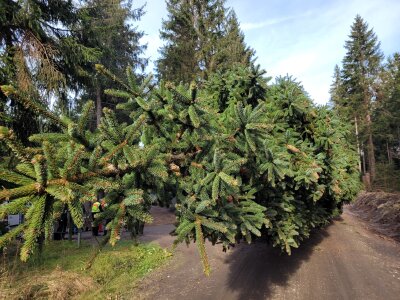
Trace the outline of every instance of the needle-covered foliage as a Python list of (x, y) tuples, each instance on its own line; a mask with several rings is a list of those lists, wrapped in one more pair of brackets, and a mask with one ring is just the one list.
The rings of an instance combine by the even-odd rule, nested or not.
[(150, 77), (138, 84), (131, 70), (127, 69), (127, 80), (118, 79), (103, 67), (98, 65), (98, 71), (115, 80), (115, 89), (105, 90), (108, 94), (122, 99), (117, 108), (129, 116), (130, 123), (120, 123), (112, 110), (104, 109), (101, 124), (95, 131), (88, 131), (86, 123), (93, 109), (92, 101), (86, 104), (77, 122), (54, 115), (10, 86), (3, 86), (1, 91), (59, 125), (62, 133), (48, 133), (33, 135), (30, 139), (37, 144), (37, 148), (23, 149), (10, 130), (1, 127), (1, 137), (21, 161), (14, 170), (0, 170), (0, 177), (16, 187), (0, 190), (0, 201), (10, 201), (0, 206), (0, 216), (18, 212), (25, 213), (25, 222), (0, 238), (0, 247), (23, 232), (24, 242), (20, 259), (25, 260), (33, 253), (38, 242), (50, 237), (53, 221), (63, 206), (67, 204), (76, 226), (83, 226), (81, 203), (93, 199), (100, 188), (105, 191), (108, 205), (98, 219), (113, 219), (108, 225), (110, 242), (114, 244), (119, 239), (122, 228), (137, 221), (150, 222), (149, 208), (152, 203), (167, 204), (176, 198), (177, 228), (177, 242), (196, 240), (205, 272), (210, 273), (204, 242), (205, 238), (214, 243), (221, 242), (226, 248), (242, 239), (250, 243), (256, 237), (263, 237), (290, 254), (292, 247), (297, 248), (303, 239), (308, 237), (312, 228), (326, 224), (330, 218), (339, 214), (344, 203), (352, 200), (359, 188), (356, 153), (348, 142), (348, 129), (327, 108), (315, 107), (299, 84), (289, 78), (279, 78), (270, 86), (260, 70), (239, 68), (225, 75), (217, 74), (199, 89), (193, 84), (188, 87), (162, 83), (155, 87)]

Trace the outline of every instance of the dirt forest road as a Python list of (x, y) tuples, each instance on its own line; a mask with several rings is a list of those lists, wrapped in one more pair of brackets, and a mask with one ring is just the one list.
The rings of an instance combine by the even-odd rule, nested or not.
[[(202, 272), (202, 268), (195, 244), (188, 247), (183, 244), (178, 247), (170, 263), (144, 280), (129, 297), (137, 299), (203, 299), (308, 299), (369, 299), (400, 299), (400, 247), (398, 243), (369, 231), (365, 223), (345, 209), (343, 215), (326, 228), (316, 232), (289, 256), (280, 254), (278, 250), (260, 242), (251, 245), (241, 244), (226, 253), (218, 246), (207, 245), (207, 249), (212, 269), (211, 277), (205, 277)], [(153, 226), (147, 226), (142, 240), (158, 242), (161, 246), (170, 246), (173, 240), (168, 234), (174, 227), (170, 224), (173, 219), (168, 213), (159, 208), (154, 214), (164, 220)]]

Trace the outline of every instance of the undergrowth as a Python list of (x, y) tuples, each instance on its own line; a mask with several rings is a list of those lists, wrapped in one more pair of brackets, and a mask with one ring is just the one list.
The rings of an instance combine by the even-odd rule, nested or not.
[(90, 257), (97, 248), (89, 244), (84, 244), (79, 248), (73, 243), (65, 241), (54, 241), (45, 246), (42, 255), (24, 263), (14, 257), (18, 244), (3, 252), (2, 256), (0, 292), (0, 299), (93, 299), (118, 298), (126, 292), (134, 288), (137, 281), (153, 270), (165, 263), (171, 255), (169, 251), (153, 244), (143, 244), (135, 245), (133, 241), (122, 241), (114, 247), (105, 246), (99, 254), (90, 269), (85, 269), (86, 264)]

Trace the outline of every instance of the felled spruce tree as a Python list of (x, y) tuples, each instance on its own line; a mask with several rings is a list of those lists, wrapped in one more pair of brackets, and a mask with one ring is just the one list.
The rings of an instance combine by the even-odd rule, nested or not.
[(352, 200), (359, 188), (356, 153), (348, 143), (346, 128), (327, 108), (315, 108), (300, 85), (289, 78), (279, 78), (274, 85), (268, 86), (261, 70), (238, 68), (227, 74), (217, 74), (199, 90), (195, 84), (185, 87), (161, 82), (159, 86), (152, 86), (150, 77), (138, 85), (131, 70), (127, 70), (127, 82), (117, 78), (102, 66), (97, 66), (97, 70), (115, 81), (115, 89), (105, 90), (107, 94), (126, 100), (116, 108), (129, 115), (130, 124), (120, 124), (112, 111), (105, 109), (101, 125), (94, 133), (85, 129), (85, 122), (93, 105), (90, 101), (85, 107), (77, 124), (64, 117), (58, 118), (10, 87), (2, 87), (3, 92), (13, 97), (59, 125), (63, 133), (32, 135), (31, 140), (38, 143), (38, 148), (25, 150), (21, 148), (8, 129), (2, 128), (2, 137), (22, 162), (12, 171), (1, 171), (16, 188), (0, 191), (0, 200), (10, 200), (0, 208), (0, 215), (21, 211), (26, 213), (26, 222), (0, 238), (1, 246), (23, 231), (25, 240), (21, 258), (26, 260), (42, 236), (48, 237), (53, 220), (62, 205), (67, 204), (78, 227), (82, 225), (81, 202), (92, 199), (99, 189), (105, 189), (109, 205), (99, 217), (113, 219), (108, 225), (111, 231), (110, 243), (115, 243), (124, 225), (139, 220), (147, 222), (152, 218), (148, 213), (154, 194), (160, 203), (168, 203), (174, 195), (177, 200), (177, 242), (196, 240), (206, 275), (210, 270), (204, 244), (206, 239), (213, 243), (220, 242), (227, 248), (243, 239), (250, 243), (254, 237), (263, 236), (288, 253), (310, 234), (311, 229), (327, 223), (330, 218), (339, 214), (343, 203)]
[(131, 225), (136, 221), (151, 222), (151, 216), (147, 213), (152, 201), (150, 193), (168, 177), (163, 155), (157, 143), (144, 147), (140, 147), (141, 130), (146, 120), (140, 116), (131, 125), (119, 124), (114, 113), (108, 109), (103, 109), (104, 115), (96, 133), (84, 129), (94, 106), (93, 102), (87, 102), (77, 123), (65, 117), (58, 118), (32, 99), (27, 99), (23, 93), (9, 86), (2, 86), (3, 93), (19, 101), (39, 114), (57, 124), (62, 132), (37, 134), (30, 137), (31, 141), (37, 143), (38, 148), (24, 149), (16, 139), (12, 131), (4, 127), (0, 127), (0, 136), (11, 149), (20, 161), (14, 170), (0, 170), (0, 178), (17, 186), (12, 189), (4, 189), (0, 191), (0, 200), (10, 202), (0, 206), (0, 216), (21, 212), (25, 214), (25, 222), (0, 238), (0, 247), (23, 232), (24, 242), (21, 252), (21, 259), (25, 261), (35, 250), (38, 243), (50, 237), (54, 221), (59, 215), (64, 206), (67, 205), (75, 224), (81, 228), (83, 224), (83, 213), (82, 204), (86, 201), (94, 201), (99, 190), (104, 190), (106, 194), (107, 208), (96, 220), (112, 219), (108, 226), (110, 231), (109, 239), (111, 244), (115, 244), (126, 221)]

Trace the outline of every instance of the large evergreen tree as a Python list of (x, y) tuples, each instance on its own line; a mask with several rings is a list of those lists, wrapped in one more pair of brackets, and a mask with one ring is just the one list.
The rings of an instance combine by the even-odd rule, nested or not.
[[(97, 123), (100, 119), (102, 106), (115, 107), (115, 98), (103, 94), (103, 87), (111, 83), (107, 80), (97, 77), (94, 66), (97, 61), (103, 64), (121, 77), (128, 65), (135, 69), (143, 69), (147, 62), (142, 56), (145, 47), (138, 42), (143, 35), (133, 24), (143, 15), (143, 8), (132, 9), (132, 1), (94, 0), (78, 2), (70, 0), (45, 1), (39, 0), (27, 1), (0, 1), (0, 16), (1, 23), (0, 42), (0, 84), (13, 84), (35, 99), (41, 99), (40, 95), (46, 94), (51, 96), (42, 99), (52, 99), (55, 110), (68, 115), (77, 104), (74, 94), (82, 96), (83, 100), (97, 99)], [(0, 122), (14, 129), (16, 134), (26, 143), (29, 135), (44, 129), (43, 119), (37, 118), (17, 102), (2, 95), (0, 108), (2, 118)], [(46, 106), (51, 103), (41, 103)]]
[[(107, 94), (126, 99), (117, 108), (126, 111), (130, 118), (129, 123), (119, 122), (112, 110), (104, 107), (101, 122), (96, 131), (88, 129), (87, 121), (94, 106), (93, 101), (86, 104), (77, 123), (65, 116), (59, 118), (28, 98), (17, 88), (10, 86), (0, 86), (3, 93), (62, 127), (62, 132), (39, 134), (29, 137), (38, 147), (24, 150), (9, 128), (0, 127), (0, 136), (20, 160), (14, 170), (0, 169), (0, 175), (14, 186), (0, 191), (0, 201), (9, 200), (7, 204), (0, 206), (0, 217), (17, 212), (25, 213), (25, 222), (0, 238), (0, 248), (23, 232), (24, 240), (20, 255), (24, 261), (36, 250), (36, 245), (51, 236), (52, 223), (64, 205), (68, 205), (75, 223), (78, 227), (82, 226), (81, 202), (92, 199), (100, 189), (105, 190), (106, 209), (95, 220), (110, 219), (108, 240), (113, 244), (118, 240), (124, 226), (151, 219), (148, 212), (154, 194), (158, 196), (158, 202), (165, 198), (165, 187), (175, 186), (177, 217), (177, 242), (195, 240), (207, 274), (210, 270), (203, 240), (222, 243), (225, 248), (242, 240), (249, 242), (261, 236), (288, 253), (310, 234), (312, 228), (326, 224), (331, 217), (340, 213), (343, 203), (352, 200), (358, 190), (358, 176), (355, 152), (349, 143), (346, 127), (328, 109), (315, 107), (301, 86), (289, 78), (281, 78), (266, 90), (267, 80), (249, 68), (227, 72), (221, 84), (216, 83), (221, 74), (216, 74), (206, 89), (198, 89), (193, 83), (189, 88), (168, 83), (153, 87), (149, 78), (139, 84), (129, 69), (127, 82), (121, 80), (102, 66), (98, 66), (99, 71), (115, 81), (117, 89), (105, 90)], [(218, 110), (214, 108), (222, 94), (227, 100)], [(229, 79), (244, 76), (239, 85)], [(254, 102), (254, 93), (263, 97)], [(231, 84), (221, 92), (224, 82)]]
[[(146, 46), (139, 43), (144, 32), (138, 31), (134, 25), (144, 13), (143, 7), (133, 8), (132, 1), (112, 0), (88, 0), (79, 10), (80, 23), (77, 26), (77, 30), (75, 36), (82, 44), (96, 49), (100, 53), (96, 62), (102, 64), (118, 76), (122, 77), (128, 65), (134, 70), (142, 71), (147, 64), (147, 60), (142, 56)], [(111, 85), (111, 81), (103, 77), (95, 76), (95, 68), (94, 64), (90, 63), (83, 66), (80, 78), (80, 84), (77, 88), (83, 89), (83, 100), (92, 99), (96, 99), (96, 121), (98, 126), (100, 123), (102, 107), (109, 107), (114, 108), (116, 104), (116, 99), (103, 93), (104, 88)]]
[(389, 57), (382, 69), (380, 76), (381, 81), (377, 104), (374, 113), (374, 136), (376, 136), (379, 153), (384, 159), (384, 161), (388, 160), (390, 164), (394, 158), (400, 159), (398, 147), (400, 147), (400, 54), (396, 52), (393, 56)]
[(233, 10), (228, 9), (224, 6), (225, 0), (202, 0), (198, 1), (188, 0), (167, 0), (168, 19), (163, 21), (163, 25), (160, 35), (166, 44), (160, 49), (161, 57), (157, 62), (157, 70), (159, 77), (176, 83), (189, 83), (193, 81), (206, 79), (214, 72), (228, 69), (234, 64), (238, 63), (249, 67), (254, 51), (246, 46), (243, 35), (239, 28), (239, 24)]
[[(334, 106), (337, 110), (341, 110), (341, 114), (350, 115), (350, 113), (344, 110), (349, 107), (347, 107), (343, 102), (343, 96), (344, 98), (343, 89), (343, 84), (341, 76), (341, 71), (338, 65), (335, 65), (333, 79), (333, 81), (330, 88), (330, 94), (331, 96), (330, 100), (330, 104)], [(340, 107), (339, 103), (341, 103)]]
[(351, 122), (356, 119), (361, 132), (360, 138), (367, 144), (368, 162), (368, 168), (372, 180), (374, 179), (376, 171), (375, 152), (372, 131), (372, 111), (377, 95), (377, 90), (378, 76), (383, 55), (382, 55), (377, 37), (373, 30), (368, 28), (368, 24), (357, 14), (354, 22), (351, 27), (351, 32), (345, 44), (346, 54), (343, 59), (343, 63), (340, 74), (340, 86), (332, 90), (332, 99), (334, 106), (344, 118)]
[(255, 53), (253, 49), (246, 45), (244, 38), (245, 38), (243, 33), (240, 29), (240, 25), (238, 21), (237, 17), (233, 9), (230, 9), (225, 19), (224, 24), (224, 36), (218, 42), (218, 48), (215, 55), (217, 57), (217, 61), (215, 69), (211, 68), (210, 72), (215, 72), (215, 70), (221, 71), (223, 72), (232, 68), (236, 64), (247, 66), (251, 65), (251, 61)]
[(167, 21), (163, 20), (163, 28), (160, 34), (161, 39), (165, 40), (166, 44), (160, 49), (161, 58), (157, 62), (157, 73), (160, 78), (166, 78), (174, 82), (189, 82), (195, 79), (196, 74), (199, 73), (199, 67), (195, 55), (197, 48), (196, 37), (196, 33), (190, 22), (190, 18), (191, 14), (190, 9), (190, 5), (188, 1), (169, 1), (167, 4), (167, 8), (169, 15)]
[[(35, 0), (19, 1), (4, 0), (0, 2), (0, 84), (12, 84), (39, 101), (41, 94), (51, 94), (54, 98), (65, 102), (67, 86), (76, 79), (77, 69), (80, 62), (93, 60), (96, 56), (93, 50), (77, 43), (76, 40), (70, 38), (70, 27), (77, 22), (77, 16), (73, 1), (62, 0), (48, 1)], [(32, 114), (16, 102), (1, 95), (3, 111), (8, 117), (2, 120), (13, 128), (18, 136), (25, 142), (30, 134), (39, 130), (39, 119), (35, 118)]]

